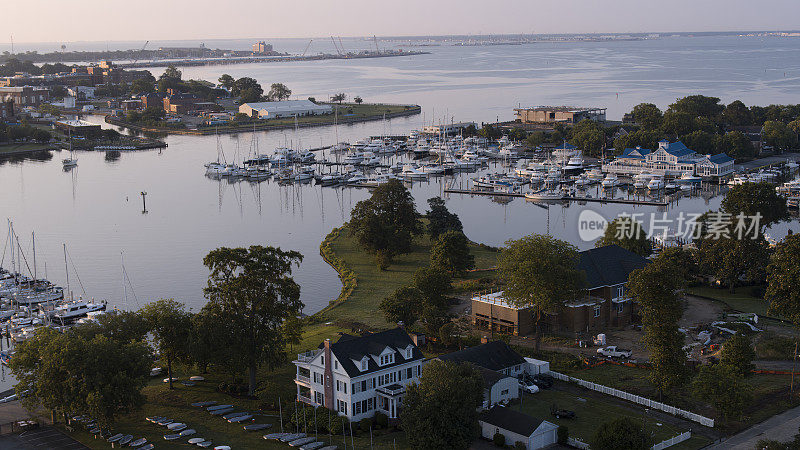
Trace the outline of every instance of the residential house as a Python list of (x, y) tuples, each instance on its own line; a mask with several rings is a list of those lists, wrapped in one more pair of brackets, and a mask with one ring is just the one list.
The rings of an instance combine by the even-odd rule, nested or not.
[(532, 417), (510, 408), (496, 406), (488, 410), (481, 412), (478, 418), (482, 437), (491, 440), (497, 432), (505, 437), (506, 445), (514, 446), (518, 442), (523, 442), (527, 450), (540, 449), (556, 443), (558, 426), (552, 423)]
[[(636, 313), (634, 304), (628, 296), (625, 288), (630, 272), (647, 264), (647, 259), (615, 245), (611, 245), (584, 251), (579, 254), (578, 268), (585, 273), (585, 288), (579, 297), (567, 303), (557, 311), (552, 311), (542, 317), (541, 324), (542, 331), (559, 332), (580, 332), (603, 329), (609, 327), (624, 327), (634, 322)], [(507, 302), (501, 291), (489, 294), (479, 294), (472, 298), (472, 321), (476, 326), (516, 335), (528, 335), (535, 331), (532, 309), (512, 305)]]
[(484, 383), (484, 408), (489, 408), (499, 403), (504, 404), (513, 399), (519, 398), (520, 394), (519, 383), (518, 379), (493, 370), (487, 369), (479, 366), (475, 366), (482, 376)]
[(298, 401), (335, 410), (350, 420), (356, 421), (373, 416), (378, 411), (385, 413), (391, 420), (399, 417), (406, 385), (417, 381), (422, 369), (423, 355), (403, 328), (396, 328), (391, 330), (359, 337), (343, 334), (335, 344), (326, 339), (317, 350), (297, 355), (298, 359), (292, 362), (298, 367), (295, 379)]
[(14, 116), (14, 104), (13, 100), (4, 101), (1, 97), (0, 99), (0, 121), (6, 121)]
[(655, 150), (645, 149), (640, 147), (624, 149), (622, 153), (612, 161), (602, 165), (602, 171), (626, 175), (632, 175), (642, 173), (649, 173), (671, 177), (678, 177), (687, 172), (702, 176), (717, 177), (727, 175), (733, 172), (733, 159), (723, 153), (716, 155), (702, 155), (688, 148), (680, 141), (672, 143), (662, 139)]
[(526, 370), (526, 360), (512, 349), (504, 341), (492, 341), (439, 356), (438, 359), (445, 361), (451, 361), (459, 363), (466, 362), (516, 378)]

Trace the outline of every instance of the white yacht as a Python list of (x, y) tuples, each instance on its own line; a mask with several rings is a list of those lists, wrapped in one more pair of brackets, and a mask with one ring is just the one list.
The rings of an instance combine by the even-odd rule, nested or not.
[(665, 188), (665, 183), (663, 178), (659, 176), (655, 176), (648, 182), (647, 187), (650, 190), (660, 190)]
[(702, 177), (695, 175), (690, 171), (685, 171), (679, 179), (675, 180), (678, 184), (697, 183), (702, 182)]
[(593, 168), (587, 172), (587, 177), (591, 180), (597, 181), (601, 181), (604, 177), (602, 172), (600, 168)]
[(363, 161), (364, 157), (362, 152), (355, 152), (348, 154), (345, 158), (343, 162), (346, 164), (355, 165), (359, 164)]
[(568, 159), (567, 165), (564, 165), (563, 170), (566, 172), (573, 172), (571, 173), (582, 171), (584, 168), (584, 159), (580, 156), (575, 156)]
[(74, 321), (92, 312), (106, 310), (106, 302), (89, 302), (80, 300), (66, 303), (57, 307), (54, 315), (53, 316), (54, 320), (64, 323)]
[(652, 174), (646, 173), (639, 173), (634, 176), (633, 181), (634, 181), (633, 185), (635, 189), (645, 189), (653, 176)]
[(610, 188), (617, 187), (620, 183), (620, 182), (617, 176), (613, 173), (610, 173), (602, 180), (601, 185), (604, 188)]
[(414, 165), (410, 164), (406, 164), (403, 168), (401, 175), (402, 178), (408, 180), (427, 180), (430, 174), (422, 171)]

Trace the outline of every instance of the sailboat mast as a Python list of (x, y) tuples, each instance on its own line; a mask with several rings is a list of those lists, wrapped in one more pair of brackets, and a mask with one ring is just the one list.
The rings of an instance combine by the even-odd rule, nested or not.
[(32, 231), (32, 244), (33, 250), (32, 248), (33, 254), (33, 281), (35, 282), (37, 278), (37, 271), (36, 258), (35, 237), (35, 232)]
[(72, 295), (70, 287), (69, 274), (66, 249), (66, 245), (67, 244), (63, 243), (63, 249), (65, 266), (66, 280), (67, 292), (69, 296), (69, 299), (72, 300)]

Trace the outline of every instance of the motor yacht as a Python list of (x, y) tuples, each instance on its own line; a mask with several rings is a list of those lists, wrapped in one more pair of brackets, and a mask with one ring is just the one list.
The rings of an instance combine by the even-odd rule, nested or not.
[(650, 190), (660, 190), (665, 188), (665, 183), (663, 177), (659, 176), (655, 176), (648, 182), (647, 187)]
[(604, 188), (611, 188), (619, 186), (620, 182), (617, 176), (613, 173), (610, 173), (602, 180), (601, 185)]

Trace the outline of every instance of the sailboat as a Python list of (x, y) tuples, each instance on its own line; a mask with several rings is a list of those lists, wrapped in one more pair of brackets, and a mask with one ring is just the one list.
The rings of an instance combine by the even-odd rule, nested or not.
[(69, 150), (70, 154), (69, 158), (63, 159), (62, 162), (63, 168), (67, 170), (77, 166), (78, 162), (76, 158), (74, 158), (73, 153), (71, 135), (71, 131), (69, 134)]

